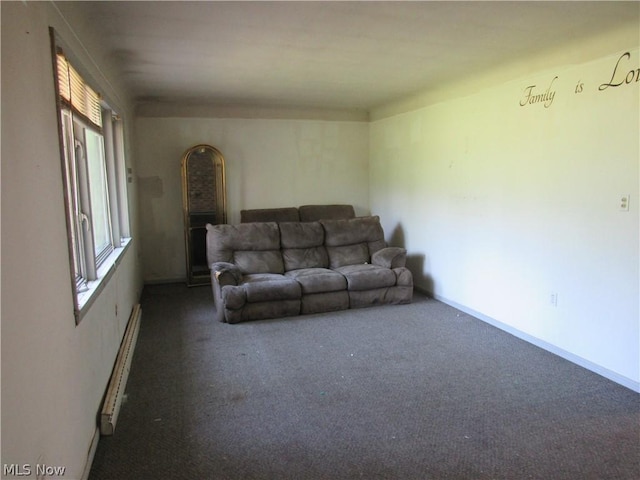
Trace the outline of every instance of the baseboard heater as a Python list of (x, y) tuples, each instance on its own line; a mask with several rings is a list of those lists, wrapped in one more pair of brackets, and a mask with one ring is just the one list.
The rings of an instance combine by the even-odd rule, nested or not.
[(138, 335), (140, 325), (141, 313), (141, 306), (138, 304), (133, 308), (118, 354), (115, 365), (109, 384), (100, 418), (100, 431), (102, 435), (113, 435), (124, 393), (129, 373), (134, 350)]

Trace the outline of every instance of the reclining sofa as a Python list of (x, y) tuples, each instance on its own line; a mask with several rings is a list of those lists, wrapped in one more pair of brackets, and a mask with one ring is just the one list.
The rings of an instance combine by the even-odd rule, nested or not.
[(286, 221), (253, 221), (271, 215), (281, 218), (282, 208), (263, 212), (253, 211), (256, 215), (243, 218), (244, 223), (236, 224), (207, 225), (207, 257), (210, 267), (216, 317), (219, 321), (230, 323), (340, 310), (382, 304), (402, 304), (411, 302), (413, 293), (413, 280), (411, 272), (405, 267), (406, 249), (387, 246), (378, 216), (355, 217), (350, 215), (349, 209), (337, 213), (342, 206), (323, 206), (313, 209), (318, 215), (333, 217), (309, 221), (296, 220), (292, 210), (285, 214)]

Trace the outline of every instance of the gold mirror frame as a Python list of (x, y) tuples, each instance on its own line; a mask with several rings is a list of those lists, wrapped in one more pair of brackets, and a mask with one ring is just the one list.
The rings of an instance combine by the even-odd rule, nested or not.
[(206, 223), (218, 224), (227, 222), (226, 205), (225, 163), (222, 153), (212, 145), (200, 144), (188, 149), (183, 155), (181, 161), (184, 227), (186, 256), (187, 286), (210, 284), (210, 273), (206, 258)]

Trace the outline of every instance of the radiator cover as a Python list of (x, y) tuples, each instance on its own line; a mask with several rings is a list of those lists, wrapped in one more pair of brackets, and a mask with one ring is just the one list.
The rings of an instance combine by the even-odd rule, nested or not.
[(100, 417), (100, 431), (102, 435), (113, 435), (121, 405), (127, 381), (140, 326), (141, 314), (141, 307), (138, 303), (133, 309), (122, 341), (111, 377)]

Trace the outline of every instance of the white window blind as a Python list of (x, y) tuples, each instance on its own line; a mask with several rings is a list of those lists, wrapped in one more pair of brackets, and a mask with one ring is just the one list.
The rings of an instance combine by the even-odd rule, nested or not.
[(102, 113), (99, 94), (89, 86), (69, 62), (62, 52), (57, 52), (57, 69), (59, 92), (62, 101), (77, 113), (81, 115), (98, 129), (102, 129)]

